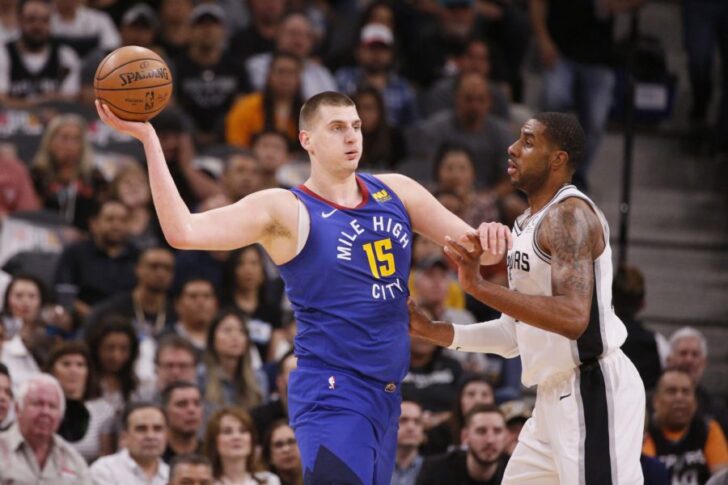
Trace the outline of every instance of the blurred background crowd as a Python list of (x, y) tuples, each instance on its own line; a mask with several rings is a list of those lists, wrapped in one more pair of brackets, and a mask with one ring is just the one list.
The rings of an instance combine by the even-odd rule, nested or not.
[[(587, 152), (574, 180), (585, 192), (599, 187), (589, 171), (607, 129), (623, 121), (630, 78), (640, 81), (632, 116), (648, 126), (672, 117), (677, 82), (656, 39), (631, 37), (621, 26), (637, 15), (645, 0), (153, 0), (137, 3), (118, 0), (0, 0), (0, 287), (2, 291), (0, 335), (0, 478), (25, 483), (69, 472), (81, 483), (173, 483), (186, 473), (208, 474), (218, 483), (304, 483), (294, 432), (287, 425), (286, 385), (296, 362), (292, 346), (297, 327), (276, 268), (257, 245), (224, 252), (174, 251), (165, 242), (152, 203), (141, 144), (103, 125), (95, 114), (93, 83), (98, 62), (119, 45), (141, 45), (160, 53), (174, 73), (174, 102), (152, 121), (181, 196), (193, 212), (223, 206), (264, 188), (296, 186), (307, 179), (308, 161), (298, 142), (298, 112), (304, 100), (320, 91), (337, 90), (352, 96), (362, 120), (364, 147), (360, 170), (401, 172), (426, 184), (443, 204), (472, 225), (495, 220), (509, 225), (527, 205), (506, 178), (507, 150), (530, 113), (542, 110), (575, 112), (586, 130)], [(532, 412), (533, 390), (521, 388), (519, 359), (452, 352), (413, 340), (410, 371), (404, 381), (395, 484), (498, 483), (521, 428)], [(720, 471), (728, 465), (728, 416), (721, 391), (704, 385), (709, 343), (701, 331), (686, 326), (664, 336), (642, 324), (646, 282), (639, 268), (622, 265), (614, 279), (614, 307), (630, 331), (624, 350), (637, 366), (650, 396), (643, 465), (653, 483), (728, 483)], [(728, 141), (728, 6), (723, 0), (684, 0), (682, 16), (691, 95), (686, 149), (725, 165)], [(410, 292), (434, 318), (465, 324), (496, 317), (494, 311), (464, 294), (440, 248), (423, 238), (414, 239)], [(487, 280), (507, 285), (504, 265), (483, 269)], [(59, 454), (68, 458), (65, 472), (48, 459)], [(722, 77), (715, 81), (714, 51), (721, 55)], [(528, 96), (531, 80), (538, 79), (536, 96)]]

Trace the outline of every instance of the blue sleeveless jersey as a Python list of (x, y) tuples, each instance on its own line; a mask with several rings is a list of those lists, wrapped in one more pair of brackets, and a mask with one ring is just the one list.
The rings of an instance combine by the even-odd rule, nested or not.
[(357, 208), (345, 208), (324, 200), (304, 186), (291, 189), (305, 205), (310, 215), (310, 233), (303, 249), (295, 258), (280, 267), (281, 276), (285, 282), (287, 295), (292, 304), (297, 324), (295, 352), (299, 360), (299, 365), (351, 372), (368, 379), (384, 382), (400, 382), (408, 372), (409, 360), (407, 285), (411, 261), (412, 231), (409, 216), (402, 202), (391, 189), (371, 175), (357, 174), (357, 182), (363, 195), (362, 203)]

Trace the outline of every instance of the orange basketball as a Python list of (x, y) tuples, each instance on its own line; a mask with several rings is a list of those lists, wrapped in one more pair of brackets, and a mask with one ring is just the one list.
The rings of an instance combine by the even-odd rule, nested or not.
[(148, 49), (137, 46), (126, 46), (114, 50), (101, 61), (95, 73), (94, 84), (96, 98), (107, 105), (120, 118), (130, 121), (147, 121), (163, 110), (170, 100), (172, 93), (172, 77), (170, 69), (159, 55)]

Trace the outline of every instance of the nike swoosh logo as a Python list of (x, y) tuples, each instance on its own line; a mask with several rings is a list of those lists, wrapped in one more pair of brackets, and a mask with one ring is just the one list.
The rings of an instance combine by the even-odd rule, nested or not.
[(338, 209), (333, 209), (333, 210), (327, 213), (323, 212), (322, 210), (321, 215), (324, 218), (328, 218), (332, 216), (337, 210)]
[(561, 396), (560, 395), (560, 400), (562, 400), (572, 395), (571, 394), (570, 392), (569, 394), (568, 394)]

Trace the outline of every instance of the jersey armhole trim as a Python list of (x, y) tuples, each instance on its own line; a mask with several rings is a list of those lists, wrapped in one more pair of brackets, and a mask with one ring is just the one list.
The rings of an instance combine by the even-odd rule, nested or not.
[(539, 232), (543, 218), (543, 217), (538, 220), (533, 232), (532, 242), (532, 246), (536, 255), (543, 261), (547, 264), (551, 265), (551, 256), (544, 251), (540, 246), (538, 241), (539, 237)]

